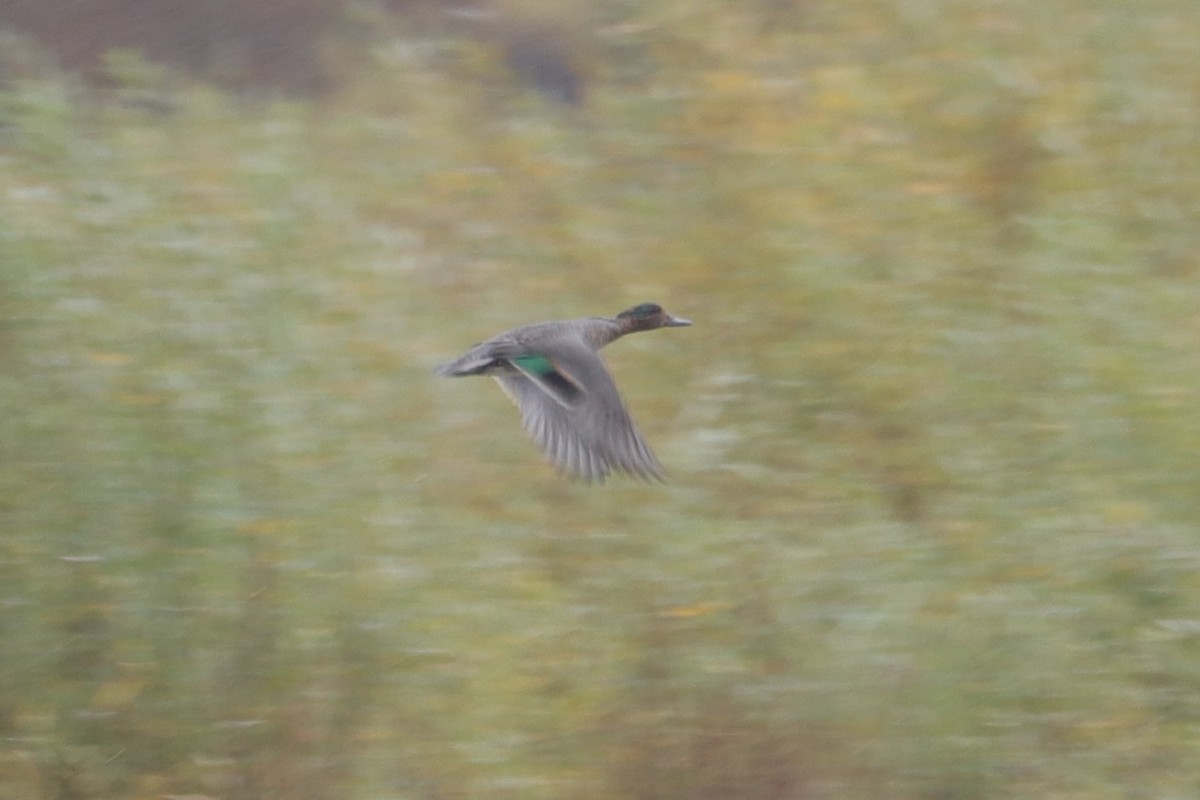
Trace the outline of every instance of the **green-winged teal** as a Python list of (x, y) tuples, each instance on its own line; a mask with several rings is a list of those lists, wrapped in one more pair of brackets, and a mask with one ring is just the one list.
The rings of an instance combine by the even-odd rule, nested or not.
[(507, 331), (474, 346), (462, 357), (437, 369), (438, 376), (488, 375), (494, 377), (521, 411), (524, 428), (560, 471), (589, 482), (602, 482), (611, 471), (619, 470), (647, 481), (664, 480), (661, 465), (637, 430), (598, 351), (606, 345), (629, 333), (692, 325), (691, 321), (670, 315), (655, 303), (642, 303), (611, 318), (595, 317), (533, 324)]

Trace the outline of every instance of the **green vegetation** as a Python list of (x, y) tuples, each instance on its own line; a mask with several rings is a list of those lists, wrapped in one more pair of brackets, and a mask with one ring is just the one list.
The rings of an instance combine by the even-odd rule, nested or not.
[[(503, 64), (481, 45), (423, 42), (379, 48), (374, 66), (322, 104), (239, 105), (206, 88), (177, 89), (168, 108), (82, 100), (64, 77), (13, 80), (0, 99), (0, 800), (56, 798), (829, 798), (1179, 798), (1200, 795), (1200, 233), (1200, 14), (1192, 0), (1017, 2), (702, 3), (612, 4), (587, 58), (587, 104), (566, 108), (504, 79)], [(613, 312), (648, 299), (697, 322), (690, 330), (617, 342), (605, 355), (672, 484), (583, 487), (560, 481), (522, 435), (514, 408), (489, 384), (433, 380), (431, 368), (494, 332), (537, 319)]]

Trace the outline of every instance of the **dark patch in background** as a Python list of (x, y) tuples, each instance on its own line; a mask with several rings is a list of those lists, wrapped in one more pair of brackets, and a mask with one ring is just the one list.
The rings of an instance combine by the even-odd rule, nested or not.
[[(373, 40), (393, 30), (418, 34), (431, 32), (480, 40), (497, 49), (498, 54), (522, 83), (554, 101), (576, 106), (583, 98), (583, 78), (565, 30), (555, 22), (522, 20), (482, 5), (467, 7), (457, 3), (390, 0), (367, 11), (351, 4), (326, 0), (273, 0), (261, 3), (242, 0), (74, 0), (70, 1), (19, 0), (0, 4), (0, 28), (31, 38), (48, 52), (58, 67), (83, 76), (90, 85), (103, 87), (112, 80), (105, 67), (105, 54), (114, 50), (134, 50), (150, 61), (231, 90), (315, 97), (337, 88), (341, 70)], [(10, 77), (14, 66), (0, 53), (0, 77)]]

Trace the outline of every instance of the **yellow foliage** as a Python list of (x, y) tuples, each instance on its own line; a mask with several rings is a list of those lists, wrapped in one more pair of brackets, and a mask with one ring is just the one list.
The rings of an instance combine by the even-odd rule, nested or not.
[(123, 674), (99, 686), (93, 696), (91, 702), (92, 708), (115, 711), (129, 707), (149, 682), (145, 675), (131, 674)]
[(133, 361), (133, 357), (127, 353), (122, 352), (102, 351), (88, 351), (87, 356), (94, 363), (106, 366), (121, 366), (129, 364)]
[(685, 619), (711, 615), (729, 607), (728, 603), (713, 601), (704, 601), (692, 605), (671, 607), (660, 611), (659, 615), (666, 618)]
[(256, 520), (245, 521), (238, 524), (237, 529), (239, 532), (253, 536), (264, 537), (272, 536), (280, 532), (286, 523), (286, 520), (276, 519), (260, 519)]
[(1131, 501), (1115, 502), (1106, 504), (1100, 509), (1104, 519), (1109, 525), (1120, 526), (1132, 525), (1147, 521), (1151, 516), (1150, 510), (1142, 503)]

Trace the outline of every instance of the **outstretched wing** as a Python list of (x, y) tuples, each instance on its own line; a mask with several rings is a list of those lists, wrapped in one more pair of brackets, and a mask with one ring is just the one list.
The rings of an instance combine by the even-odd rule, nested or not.
[(566, 341), (538, 346), (538, 352), (510, 357), (509, 362), (518, 371), (494, 376), (520, 409), (524, 428), (558, 469), (588, 482), (602, 482), (610, 471), (622, 471), (647, 481), (663, 481), (662, 467), (636, 428), (619, 394), (614, 381), (597, 353), (582, 342)]

